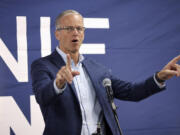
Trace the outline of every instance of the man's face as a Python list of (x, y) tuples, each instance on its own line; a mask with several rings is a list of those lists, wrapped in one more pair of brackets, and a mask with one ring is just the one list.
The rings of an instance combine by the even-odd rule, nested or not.
[[(79, 53), (79, 50), (82, 43), (84, 39), (84, 30), (77, 30), (84, 27), (83, 20), (83, 19), (80, 15), (76, 14), (69, 14), (64, 16), (59, 20), (59, 22), (61, 30), (56, 30), (55, 34), (56, 38), (56, 39), (60, 41), (60, 49), (66, 53)], [(69, 28), (71, 29), (66, 29)]]

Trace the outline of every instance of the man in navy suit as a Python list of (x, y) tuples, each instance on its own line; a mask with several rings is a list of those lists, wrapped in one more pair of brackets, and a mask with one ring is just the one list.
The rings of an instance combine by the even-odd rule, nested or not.
[(105, 89), (102, 85), (102, 81), (106, 78), (110, 79), (112, 83), (112, 88), (114, 93), (114, 97), (122, 100), (139, 101), (153, 94), (161, 91), (165, 89), (164, 81), (174, 76), (180, 76), (180, 66), (176, 64), (179, 59), (180, 61), (180, 56), (176, 57), (171, 61), (159, 72), (145, 80), (144, 82), (133, 84), (121, 80), (112, 76), (108, 69), (94, 61), (85, 57), (78, 52), (84, 39), (84, 29), (85, 31), (82, 15), (73, 10), (67, 10), (59, 15), (56, 20), (56, 26), (55, 37), (59, 42), (59, 46), (57, 46), (55, 51), (50, 55), (39, 59), (33, 62), (31, 66), (32, 84), (34, 93), (37, 101), (40, 106), (45, 123), (44, 135), (90, 135), (96, 132), (98, 120), (102, 125), (102, 135), (120, 135), (120, 133), (112, 112)]

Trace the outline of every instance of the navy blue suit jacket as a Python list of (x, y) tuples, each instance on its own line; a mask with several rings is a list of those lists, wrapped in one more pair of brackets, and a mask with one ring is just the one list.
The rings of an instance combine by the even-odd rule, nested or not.
[[(76, 91), (73, 82), (72, 84), (68, 84), (65, 90), (62, 94), (58, 95), (56, 94), (53, 86), (53, 82), (56, 76), (56, 74), (61, 67), (65, 65), (64, 61), (58, 53), (55, 50), (51, 55), (37, 60), (32, 63), (31, 68), (32, 84), (34, 93), (37, 101), (40, 106), (43, 116), (45, 122), (45, 126), (44, 135), (80, 135), (81, 131), (82, 123), (82, 119), (80, 107), (76, 93)], [(119, 135), (118, 128), (116, 123), (107, 97), (105, 88), (101, 85), (104, 78), (110, 78), (112, 82), (112, 86), (114, 93), (115, 98), (123, 100), (138, 101), (147, 97), (162, 90), (157, 86), (152, 77), (149, 78), (143, 82), (135, 84), (131, 84), (131, 83), (120, 80), (111, 75), (108, 69), (92, 60), (84, 58), (83, 65), (91, 80), (95, 90), (96, 95), (102, 108), (106, 122), (110, 129), (113, 135)]]

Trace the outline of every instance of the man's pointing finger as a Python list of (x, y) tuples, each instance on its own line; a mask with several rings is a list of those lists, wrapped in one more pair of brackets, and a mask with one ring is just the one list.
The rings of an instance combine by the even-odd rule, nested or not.
[(71, 58), (69, 54), (67, 54), (67, 60), (66, 67), (70, 69), (71, 71)]

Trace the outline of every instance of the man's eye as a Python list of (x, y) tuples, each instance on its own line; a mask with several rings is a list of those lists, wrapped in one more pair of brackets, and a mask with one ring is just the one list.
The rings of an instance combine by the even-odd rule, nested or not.
[(68, 27), (67, 29), (68, 31), (72, 31), (73, 28), (72, 27)]
[(79, 31), (81, 31), (83, 29), (80, 27), (75, 28)]

